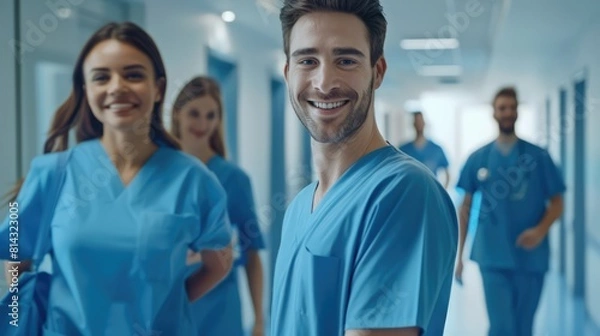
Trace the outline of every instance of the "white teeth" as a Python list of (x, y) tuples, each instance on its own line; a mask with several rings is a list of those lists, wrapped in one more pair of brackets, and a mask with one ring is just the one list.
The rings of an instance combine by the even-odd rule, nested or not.
[(330, 109), (337, 108), (345, 104), (345, 101), (340, 101), (342, 102), (329, 103), (313, 102), (313, 105), (321, 109)]
[(112, 104), (108, 107), (115, 109), (121, 109), (128, 108), (133, 106), (133, 104), (127, 103), (114, 103), (116, 104)]

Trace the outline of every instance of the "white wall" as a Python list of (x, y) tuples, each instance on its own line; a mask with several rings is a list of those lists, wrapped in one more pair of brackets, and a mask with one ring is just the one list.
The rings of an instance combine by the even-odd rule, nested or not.
[[(0, 88), (0, 101), (2, 101), (3, 106), (1, 114), (0, 131), (0, 169), (3, 173), (0, 176), (0, 193), (2, 195), (10, 189), (15, 182), (18, 176), (17, 171), (17, 139), (16, 88), (14, 84), (16, 79), (15, 64), (15, 53), (8, 48), (0, 48), (0, 57), (3, 61), (0, 64)], [(14, 39), (14, 3), (11, 1), (0, 2), (0, 41), (9, 41)], [(5, 206), (0, 206), (1, 213), (4, 214)]]
[[(3, 108), (1, 113), (0, 132), (0, 172), (0, 195), (3, 195), (11, 189), (18, 177), (18, 170), (17, 153), (18, 149), (17, 138), (16, 89), (14, 84), (16, 76), (15, 69), (15, 55), (9, 48), (0, 48), (0, 57), (3, 61), (0, 64), (0, 93), (0, 99), (3, 103)], [(0, 3), (0, 41), (9, 41), (14, 38), (14, 6), (12, 1), (4, 1)], [(4, 218), (7, 213), (7, 207), (3, 201), (0, 205), (0, 218)], [(0, 293), (4, 293), (6, 289), (4, 278), (0, 279)]]

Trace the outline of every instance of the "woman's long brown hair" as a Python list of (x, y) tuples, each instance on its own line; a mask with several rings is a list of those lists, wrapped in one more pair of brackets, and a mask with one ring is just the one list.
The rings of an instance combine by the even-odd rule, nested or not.
[[(72, 90), (68, 98), (55, 112), (47, 138), (44, 144), (44, 153), (64, 151), (68, 148), (70, 129), (75, 128), (76, 139), (78, 143), (84, 141), (101, 137), (103, 133), (103, 125), (95, 118), (87, 101), (84, 88), (83, 64), (91, 50), (99, 43), (110, 39), (114, 39), (132, 46), (148, 56), (153, 66), (156, 80), (162, 79), (164, 83), (162, 95), (166, 92), (167, 79), (165, 67), (158, 48), (151, 37), (140, 27), (130, 22), (116, 23), (112, 22), (105, 25), (95, 32), (85, 44), (76, 61), (72, 76)], [(162, 118), (163, 99), (154, 104), (150, 128), (150, 136), (154, 141), (176, 149), (181, 149), (179, 142), (166, 131)], [(9, 202), (15, 201), (24, 180), (20, 180), (9, 194)]]
[(181, 139), (181, 128), (177, 117), (184, 105), (193, 100), (207, 95), (216, 101), (218, 108), (218, 115), (220, 122), (219, 126), (209, 139), (209, 145), (217, 154), (224, 158), (226, 157), (226, 151), (224, 137), (224, 126), (223, 105), (220, 87), (216, 80), (207, 76), (199, 76), (190, 80), (182, 89), (178, 95), (173, 105), (172, 118), (172, 132), (175, 137)]

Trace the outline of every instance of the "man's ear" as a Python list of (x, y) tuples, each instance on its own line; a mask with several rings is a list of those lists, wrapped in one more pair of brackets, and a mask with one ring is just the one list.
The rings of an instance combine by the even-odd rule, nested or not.
[(385, 59), (383, 55), (379, 57), (379, 58), (375, 64), (374, 69), (375, 67), (375, 74), (374, 87), (375, 89), (379, 88), (383, 81), (384, 76), (387, 69), (387, 64)]
[(289, 68), (289, 64), (286, 60), (285, 66), (284, 64), (283, 72), (286, 83), (288, 82), (288, 74)]

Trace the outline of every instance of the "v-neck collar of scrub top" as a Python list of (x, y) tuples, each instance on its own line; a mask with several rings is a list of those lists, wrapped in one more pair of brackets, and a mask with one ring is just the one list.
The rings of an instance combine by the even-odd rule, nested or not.
[(364, 166), (368, 164), (372, 164), (375, 162), (371, 158), (379, 155), (388, 150), (395, 150), (397, 149), (387, 142), (386, 145), (380, 148), (374, 150), (361, 157), (348, 168), (329, 189), (322, 198), (317, 206), (313, 208), (314, 197), (319, 184), (319, 181), (314, 182), (314, 185), (310, 194), (310, 202), (308, 211), (311, 219), (318, 217), (319, 213), (327, 210), (331, 206), (332, 200), (340, 199), (337, 194), (347, 189), (343, 187), (348, 179), (354, 180), (352, 176), (354, 172), (359, 170)]
[(99, 139), (94, 139), (91, 144), (95, 153), (94, 157), (109, 171), (111, 178), (109, 185), (110, 194), (114, 200), (132, 191), (129, 190), (139, 190), (147, 182), (149, 178), (156, 169), (161, 166), (159, 163), (159, 159), (163, 150), (164, 150), (160, 144), (157, 144), (158, 148), (151, 155), (146, 161), (127, 185), (124, 184), (116, 167), (111, 160), (108, 154)]
[(428, 139), (424, 139), (426, 140), (419, 146), (417, 145), (416, 141), (414, 141), (412, 142), (412, 146), (415, 151), (419, 153), (423, 153), (424, 152), (430, 147), (431, 143)]
[(497, 140), (493, 142), (493, 148), (504, 158), (510, 157), (513, 153), (517, 147), (521, 145), (521, 140), (520, 138), (516, 138), (515, 140), (509, 143), (502, 143)]

